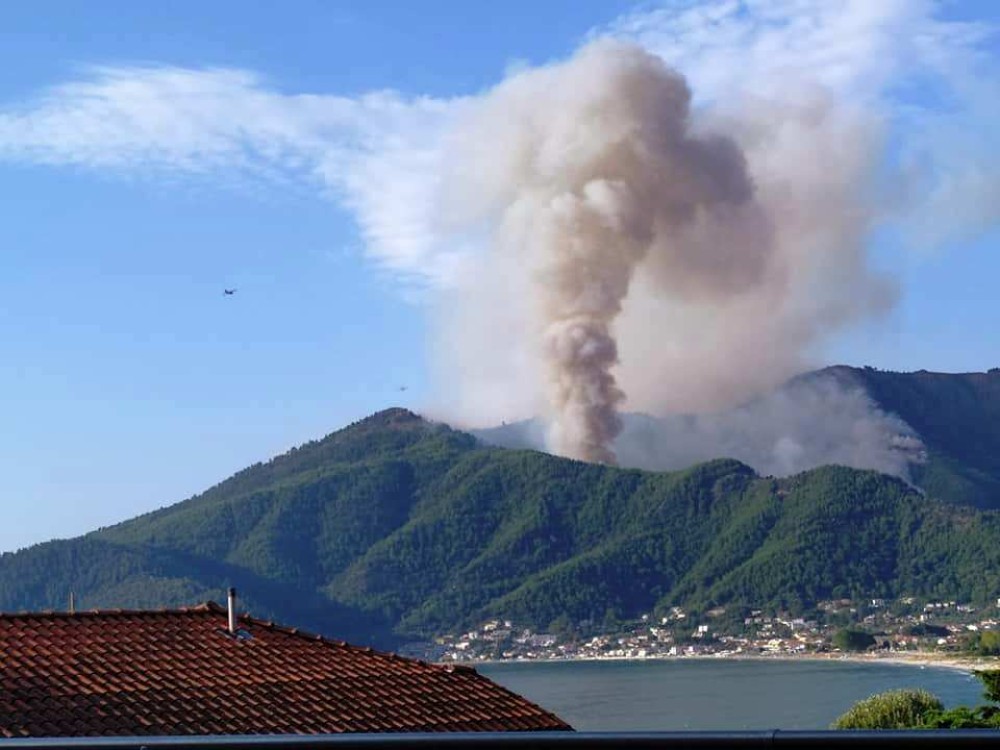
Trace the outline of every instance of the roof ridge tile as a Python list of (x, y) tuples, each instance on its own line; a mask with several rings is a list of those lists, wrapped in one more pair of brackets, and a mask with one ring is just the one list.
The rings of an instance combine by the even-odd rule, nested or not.
[(0, 620), (7, 619), (67, 618), (101, 616), (130, 617), (153, 617), (161, 615), (192, 614), (216, 614), (225, 613), (226, 609), (211, 600), (197, 605), (171, 608), (165, 607), (154, 609), (102, 608), (94, 608), (73, 611), (49, 609), (37, 610), (22, 610), (11, 612), (0, 612)]

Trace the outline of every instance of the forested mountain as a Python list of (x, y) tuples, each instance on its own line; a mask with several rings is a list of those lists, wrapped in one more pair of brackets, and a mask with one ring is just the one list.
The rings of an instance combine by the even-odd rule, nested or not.
[(861, 387), (883, 410), (897, 415), (913, 428), (927, 448), (928, 460), (910, 467), (914, 482), (932, 496), (948, 502), (969, 504), (984, 508), (1000, 508), (1000, 367), (987, 372), (954, 374), (921, 371), (905, 373), (839, 366), (826, 369), (807, 377), (829, 376), (844, 384)]
[(829, 466), (785, 479), (762, 478), (735, 460), (717, 460), (679, 472), (656, 473), (586, 464), (531, 451), (486, 447), (467, 434), (429, 423), (403, 409), (390, 409), (238, 474), (190, 500), (77, 539), (51, 542), (0, 557), (0, 609), (64, 608), (71, 590), (83, 607), (166, 606), (221, 597), (227, 585), (235, 585), (254, 614), (357, 641), (387, 644), (392, 639), (452, 630), (495, 614), (543, 627), (562, 614), (578, 619), (603, 616), (609, 609), (628, 615), (681, 604), (697, 610), (717, 603), (805, 610), (817, 600), (844, 595), (889, 597), (910, 594), (987, 602), (1000, 591), (1000, 514), (944, 504), (916, 492), (903, 481), (872, 472)]

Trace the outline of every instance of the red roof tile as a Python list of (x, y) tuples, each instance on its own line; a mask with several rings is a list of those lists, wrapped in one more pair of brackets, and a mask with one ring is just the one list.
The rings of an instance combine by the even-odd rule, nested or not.
[(173, 610), (0, 615), (0, 737), (49, 736), (332, 733), (353, 732), (570, 730), (569, 726), (553, 714), (494, 683), (468, 667), (434, 665), (310, 635), (245, 616), (237, 620), (247, 638), (228, 634), (226, 610), (212, 602), (197, 607)]

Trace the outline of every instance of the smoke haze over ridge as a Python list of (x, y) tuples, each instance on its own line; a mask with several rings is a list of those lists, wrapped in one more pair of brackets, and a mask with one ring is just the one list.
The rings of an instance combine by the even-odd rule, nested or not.
[(641, 430), (620, 449), (636, 467), (654, 469), (675, 469), (720, 456), (733, 457), (746, 463), (763, 475), (788, 476), (823, 465), (841, 465), (861, 469), (871, 469), (910, 480), (910, 464), (926, 461), (926, 452), (920, 438), (910, 426), (897, 416), (882, 411), (861, 388), (849, 388), (830, 379), (824, 378), (807, 382), (794, 382), (732, 410), (720, 413), (660, 418), (659, 431), (655, 422), (647, 425), (645, 435)]
[[(910, 480), (910, 466), (925, 462), (928, 456), (919, 435), (902, 419), (879, 408), (861, 387), (848, 385), (824, 374), (810, 374), (732, 409), (714, 413), (669, 415), (658, 417), (634, 413), (623, 416), (624, 429), (612, 445), (622, 467), (660, 471), (676, 470), (717, 458), (733, 458), (749, 465), (761, 475), (788, 476), (829, 464), (875, 470)], [(506, 447), (545, 450), (544, 428), (535, 421), (527, 421), (475, 432), (486, 442)]]

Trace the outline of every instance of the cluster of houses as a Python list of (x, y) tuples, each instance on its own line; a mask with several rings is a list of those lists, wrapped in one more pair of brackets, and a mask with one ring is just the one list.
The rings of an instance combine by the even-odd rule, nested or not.
[(537, 632), (528, 627), (520, 627), (510, 620), (492, 619), (467, 632), (439, 637), (433, 642), (409, 644), (407, 652), (440, 662), (468, 662), (502, 660), (602, 659), (634, 659), (697, 656), (785, 656), (837, 651), (833, 636), (844, 627), (861, 629), (874, 635), (876, 649), (887, 651), (964, 651), (976, 633), (1000, 629), (1000, 602), (982, 612), (972, 605), (948, 601), (919, 602), (910, 596), (892, 602), (877, 598), (858, 602), (846, 599), (820, 602), (811, 618), (752, 610), (738, 617), (721, 606), (696, 615), (676, 606), (656, 617), (647, 613), (612, 630), (597, 628), (590, 622), (582, 622), (560, 632)]

